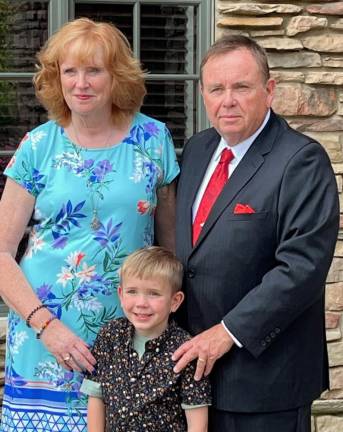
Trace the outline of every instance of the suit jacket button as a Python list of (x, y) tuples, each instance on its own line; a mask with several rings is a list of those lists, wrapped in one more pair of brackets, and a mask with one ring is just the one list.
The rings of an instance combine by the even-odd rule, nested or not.
[(265, 341), (266, 340), (262, 340), (261, 342), (261, 346), (264, 347), (267, 345)]
[(275, 338), (276, 337), (276, 333), (272, 331), (270, 334), (271, 338)]
[(190, 269), (189, 269), (187, 273), (188, 278), (194, 278), (195, 274), (194, 270)]
[(278, 328), (276, 328), (274, 329), (276, 334), (280, 333), (281, 330)]
[(271, 337), (270, 336), (266, 336), (265, 340), (266, 340), (267, 343), (270, 343), (271, 341)]

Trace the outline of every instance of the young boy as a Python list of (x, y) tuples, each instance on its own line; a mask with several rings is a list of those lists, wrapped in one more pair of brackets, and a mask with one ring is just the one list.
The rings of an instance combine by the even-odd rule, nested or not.
[(93, 348), (93, 354), (97, 360), (96, 372), (86, 377), (80, 390), (89, 395), (88, 410), (88, 432), (114, 431), (119, 432), (207, 432), (208, 406), (210, 402), (210, 390), (208, 380), (194, 381), (195, 366), (191, 364), (177, 375), (173, 371), (174, 363), (171, 358), (174, 351), (185, 341), (189, 339), (189, 335), (172, 321), (168, 322), (170, 313), (175, 312), (183, 301), (184, 295), (180, 290), (182, 282), (182, 265), (172, 253), (161, 247), (151, 247), (139, 250), (128, 257), (121, 268), (121, 282), (118, 291), (122, 307), (126, 317), (114, 320), (104, 326), (98, 335)]

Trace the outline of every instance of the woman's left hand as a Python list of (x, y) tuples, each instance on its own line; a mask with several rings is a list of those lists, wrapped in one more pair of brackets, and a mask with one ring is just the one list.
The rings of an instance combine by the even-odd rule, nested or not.
[(59, 320), (54, 320), (46, 329), (42, 335), (41, 340), (49, 351), (54, 355), (60, 365), (69, 370), (73, 370), (81, 372), (86, 370), (91, 373), (93, 372), (96, 361), (91, 353), (87, 344), (67, 327)]

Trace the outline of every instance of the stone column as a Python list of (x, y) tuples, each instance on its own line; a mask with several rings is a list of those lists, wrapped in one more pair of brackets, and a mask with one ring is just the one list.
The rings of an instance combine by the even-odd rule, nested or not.
[(340, 231), (334, 258), (327, 281), (326, 321), (330, 367), (331, 390), (323, 394), (320, 400), (314, 402), (312, 425), (313, 432), (336, 432), (343, 431), (343, 341), (342, 337), (343, 285), (343, 196), (342, 187), (343, 165), (343, 1), (278, 1), (216, 0), (216, 37), (228, 33), (244, 34), (253, 37), (267, 50), (272, 76), (277, 80), (277, 89), (273, 109), (286, 118), (293, 127), (321, 142), (329, 154), (336, 177), (341, 203), (341, 214)]

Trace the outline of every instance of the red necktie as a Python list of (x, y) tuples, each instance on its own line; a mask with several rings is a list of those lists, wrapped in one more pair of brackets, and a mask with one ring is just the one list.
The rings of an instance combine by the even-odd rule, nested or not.
[(209, 181), (202, 198), (198, 208), (196, 216), (193, 223), (193, 247), (196, 242), (200, 234), (202, 228), (216, 200), (223, 188), (228, 179), (228, 167), (234, 156), (231, 150), (227, 149), (223, 149), (220, 159)]

